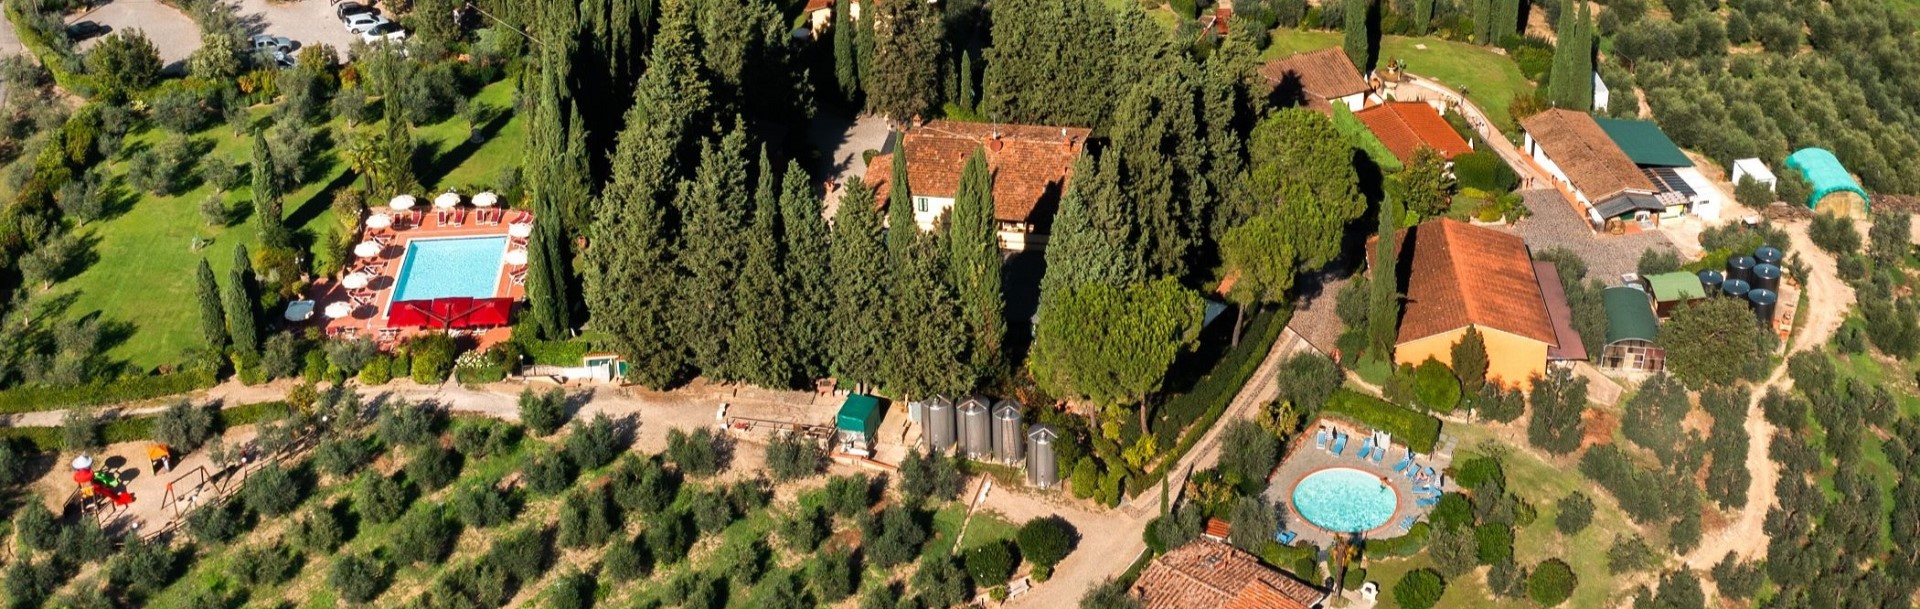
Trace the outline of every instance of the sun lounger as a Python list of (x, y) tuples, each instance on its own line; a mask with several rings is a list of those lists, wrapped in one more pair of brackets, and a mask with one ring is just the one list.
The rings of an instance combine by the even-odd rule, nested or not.
[(1432, 479), (1435, 477), (1436, 473), (1433, 467), (1428, 466), (1423, 469), (1422, 476), (1428, 479)]
[(1373, 455), (1372, 460), (1376, 465), (1382, 463), (1385, 456), (1387, 454), (1389, 445), (1380, 442), (1376, 442), (1377, 448)]
[(1345, 449), (1348, 437), (1347, 435), (1336, 432), (1336, 435), (1333, 441), (1332, 450), (1333, 454), (1337, 455), (1341, 455)]
[(1373, 451), (1372, 438), (1366, 438), (1357, 453), (1357, 458), (1363, 461), (1367, 460)]
[(1397, 473), (1404, 472), (1412, 462), (1412, 454), (1409, 450), (1405, 457), (1394, 465), (1392, 470)]
[(509, 274), (514, 285), (524, 285), (526, 276), (526, 269), (522, 269)]
[(1315, 448), (1323, 450), (1326, 449), (1329, 439), (1329, 432), (1323, 427), (1315, 434)]
[(467, 211), (463, 209), (456, 209), (453, 213), (453, 226), (463, 226), (466, 220)]
[(1282, 530), (1277, 533), (1275, 537), (1276, 541), (1283, 545), (1289, 544), (1297, 537), (1296, 533), (1289, 530)]
[(1405, 530), (1410, 530), (1414, 523), (1417, 517), (1416, 515), (1408, 515), (1401, 520), (1399, 524), (1399, 528)]
[(1419, 499), (1415, 502), (1418, 507), (1432, 507), (1440, 501), (1439, 497), (1427, 498)]

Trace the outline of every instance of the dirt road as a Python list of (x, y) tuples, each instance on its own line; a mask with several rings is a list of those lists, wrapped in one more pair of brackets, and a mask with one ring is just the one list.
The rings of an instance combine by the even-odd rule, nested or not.
[[(1731, 517), (1728, 526), (1705, 537), (1699, 547), (1683, 559), (1694, 569), (1709, 569), (1730, 551), (1748, 560), (1766, 558), (1767, 540), (1764, 529), (1765, 516), (1776, 500), (1773, 492), (1780, 473), (1768, 454), (1774, 427), (1765, 420), (1759, 401), (1769, 388), (1792, 390), (1792, 384), (1784, 365), (1779, 367), (1765, 383), (1755, 388), (1745, 427), (1750, 439), (1746, 465), (1752, 476), (1745, 506)], [(1792, 241), (1792, 248), (1808, 265), (1810, 272), (1803, 287), (1809, 296), (1808, 306), (1800, 310), (1804, 324), (1789, 346), (1788, 354), (1816, 348), (1826, 343), (1838, 329), (1854, 302), (1854, 291), (1836, 277), (1834, 259), (1817, 248), (1807, 236), (1807, 223), (1795, 223), (1785, 227)]]

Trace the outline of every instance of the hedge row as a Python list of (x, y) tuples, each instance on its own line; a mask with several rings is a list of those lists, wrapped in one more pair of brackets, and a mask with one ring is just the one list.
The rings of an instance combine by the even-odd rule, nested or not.
[(515, 340), (535, 365), (579, 366), (584, 356), (593, 350), (593, 345), (587, 341), (578, 339), (563, 341), (542, 341), (541, 340)]
[(183, 394), (212, 387), (218, 383), (215, 373), (203, 369), (178, 373), (121, 378), (74, 386), (26, 386), (0, 391), (0, 414), (54, 410), (138, 401), (173, 395)]
[[(254, 424), (284, 416), (290, 409), (290, 405), (282, 400), (242, 405), (220, 410), (216, 419), (219, 428), (225, 429)], [(153, 426), (158, 414), (114, 418), (101, 426), (101, 437), (108, 444), (149, 440), (153, 437)], [(0, 441), (10, 440), (19, 442), (37, 452), (59, 452), (62, 447), (62, 429), (58, 427), (0, 427)]]
[[(1234, 397), (1255, 373), (1290, 318), (1291, 310), (1270, 310), (1255, 314), (1243, 330), (1242, 340), (1227, 353), (1206, 376), (1202, 377), (1190, 391), (1173, 397), (1164, 406), (1166, 418), (1156, 432), (1180, 433), (1179, 440), (1170, 451), (1164, 453), (1159, 463), (1147, 479), (1129, 485), (1128, 494), (1136, 497), (1146, 490), (1156, 487), (1167, 475), (1170, 468), (1181, 459), (1218, 420)], [(1169, 443), (1170, 437), (1163, 436), (1157, 439), (1163, 446)]]
[(56, 50), (40, 31), (28, 25), (28, 18), (17, 11), (12, 3), (6, 3), (4, 11), (8, 23), (22, 43), (52, 75), (57, 85), (69, 92), (84, 98), (91, 97), (94, 87), (91, 77), (83, 74), (76, 74), (68, 71), (64, 59), (69, 56)]
[(1396, 442), (1404, 442), (1417, 452), (1430, 454), (1436, 446), (1441, 425), (1439, 419), (1347, 388), (1342, 388), (1335, 391), (1322, 409), (1322, 414), (1344, 419), (1390, 433)]

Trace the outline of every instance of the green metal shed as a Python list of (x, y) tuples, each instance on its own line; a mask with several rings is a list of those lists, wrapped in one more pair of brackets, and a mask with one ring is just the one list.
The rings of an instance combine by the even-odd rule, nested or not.
[(874, 396), (865, 394), (850, 394), (836, 416), (836, 429), (843, 434), (859, 434), (863, 440), (869, 441), (876, 436), (882, 415), (879, 399)]
[(1628, 340), (1654, 341), (1658, 331), (1658, 323), (1645, 292), (1631, 287), (1611, 287), (1603, 290), (1603, 302), (1608, 321), (1606, 340), (1609, 345)]
[(1650, 121), (1616, 119), (1594, 116), (1594, 120), (1614, 143), (1637, 165), (1645, 167), (1690, 167), (1694, 164), (1677, 145), (1654, 123)]
[(1684, 271), (1677, 271), (1645, 277), (1651, 286), (1655, 301), (1663, 303), (1676, 302), (1701, 299), (1707, 296), (1698, 276)]
[(1812, 193), (1805, 203), (1808, 208), (1831, 212), (1846, 216), (1863, 216), (1869, 211), (1870, 195), (1858, 184), (1833, 153), (1825, 149), (1809, 147), (1795, 152), (1786, 158), (1785, 165), (1800, 172), (1812, 188)]

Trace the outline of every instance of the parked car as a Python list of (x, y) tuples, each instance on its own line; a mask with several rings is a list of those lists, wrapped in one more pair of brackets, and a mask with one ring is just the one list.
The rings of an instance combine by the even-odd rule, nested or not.
[(349, 15), (344, 20), (344, 24), (349, 33), (362, 34), (379, 25), (392, 23), (387, 19), (380, 15), (368, 13)]
[(72, 42), (76, 42), (104, 35), (112, 31), (111, 26), (92, 21), (79, 21), (67, 26), (66, 31), (67, 35)]
[(271, 50), (285, 53), (293, 51), (293, 44), (291, 40), (285, 37), (281, 37), (262, 34), (251, 36), (250, 40), (256, 50), (265, 51)]
[(365, 42), (372, 44), (383, 40), (402, 41), (408, 37), (408, 32), (400, 26), (389, 22), (377, 25), (361, 33)]
[(377, 14), (376, 10), (370, 6), (359, 2), (340, 2), (336, 7), (336, 16), (344, 21), (350, 16), (364, 14)]

